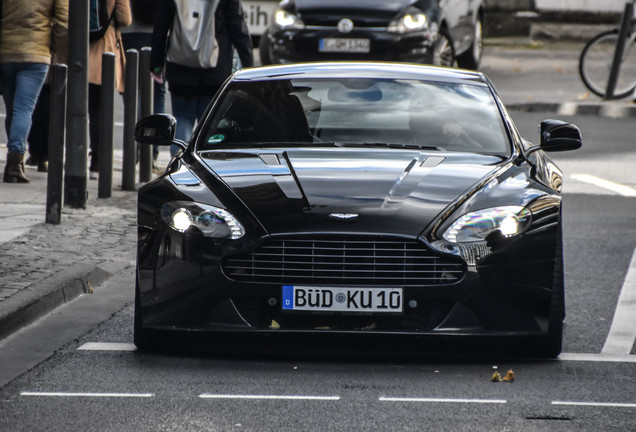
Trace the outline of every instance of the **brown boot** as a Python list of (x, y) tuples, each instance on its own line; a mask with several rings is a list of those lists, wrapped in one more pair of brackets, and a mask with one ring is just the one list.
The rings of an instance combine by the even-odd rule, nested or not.
[(20, 153), (7, 152), (7, 161), (4, 172), (4, 176), (3, 181), (7, 183), (27, 183), (31, 180), (26, 177), (24, 170), (24, 154)]

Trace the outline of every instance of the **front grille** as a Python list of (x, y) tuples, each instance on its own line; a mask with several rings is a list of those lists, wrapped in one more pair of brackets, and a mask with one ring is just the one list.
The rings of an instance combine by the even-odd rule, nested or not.
[(338, 285), (391, 286), (425, 286), (451, 284), (461, 280), (466, 270), (465, 265), (461, 260), (439, 256), (419, 242), (400, 239), (393, 240), (389, 239), (345, 238), (338, 237), (337, 239), (296, 238), (270, 239), (257, 249), (249, 253), (227, 257), (223, 263), (223, 270), (227, 276), (234, 280), (248, 282), (287, 284)]

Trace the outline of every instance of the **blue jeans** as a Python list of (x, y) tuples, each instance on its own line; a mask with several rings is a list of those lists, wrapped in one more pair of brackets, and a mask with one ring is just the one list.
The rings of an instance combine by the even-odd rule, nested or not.
[(32, 116), (40, 92), (49, 69), (49, 65), (44, 63), (5, 63), (0, 65), (0, 73), (4, 86), (3, 97), (6, 108), (5, 128), (8, 139), (7, 147), (9, 152), (24, 154), (27, 147), (27, 139), (32, 122)]
[[(197, 120), (202, 116), (212, 97), (207, 96), (187, 97), (172, 94), (171, 97), (173, 114), (177, 122), (176, 138), (186, 142), (190, 140)], [(172, 157), (178, 151), (179, 147), (175, 145), (171, 145), (171, 153)]]

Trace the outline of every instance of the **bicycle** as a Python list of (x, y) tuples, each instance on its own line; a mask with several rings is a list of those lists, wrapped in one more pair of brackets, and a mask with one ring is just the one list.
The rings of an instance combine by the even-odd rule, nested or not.
[[(616, 47), (619, 40), (621, 30), (617, 28), (599, 33), (587, 42), (581, 53), (579, 60), (579, 73), (584, 84), (592, 93), (605, 98), (614, 59)], [(619, 99), (632, 95), (636, 86), (636, 50), (634, 46), (636, 39), (636, 19), (632, 19), (621, 59), (616, 86), (612, 98)]]

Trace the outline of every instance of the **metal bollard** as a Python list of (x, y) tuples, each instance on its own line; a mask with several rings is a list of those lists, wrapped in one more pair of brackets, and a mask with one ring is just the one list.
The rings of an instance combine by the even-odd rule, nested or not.
[(46, 213), (45, 222), (52, 224), (61, 224), (61, 218), (63, 187), (65, 133), (66, 111), (67, 66), (62, 64), (55, 64), (51, 66), (50, 74), (51, 82), (51, 92), (48, 139), (49, 151), (49, 167), (47, 179), (47, 190)]
[(137, 93), (139, 55), (137, 50), (131, 49), (126, 51), (126, 68), (125, 81), (124, 104), (123, 154), (122, 175), (122, 190), (132, 191), (136, 190), (135, 181), (135, 169), (137, 153), (136, 148), (136, 143), (134, 137), (134, 132), (137, 114), (137, 103), (138, 91)]
[(112, 194), (113, 162), (113, 137), (114, 115), (115, 72), (115, 65), (116, 57), (114, 53), (105, 52), (102, 56), (102, 74), (100, 102), (99, 145), (99, 165), (98, 188), (98, 198), (109, 198)]
[[(141, 49), (139, 61), (139, 75), (140, 105), (139, 109), (140, 119), (152, 114), (153, 98), (153, 81), (149, 71), (151, 48), (145, 47)], [(152, 146), (147, 144), (138, 144), (139, 148), (139, 182), (147, 182), (151, 180), (152, 170)]]
[(70, 1), (69, 6), (68, 29), (68, 65), (67, 84), (66, 143), (64, 179), (64, 204), (74, 208), (86, 208), (87, 201), (88, 135), (88, 60), (89, 2), (81, 1)]
[(626, 2), (624, 12), (622, 18), (622, 22), (616, 47), (606, 89), (605, 100), (610, 100), (614, 99), (614, 94), (617, 84), (626, 43), (629, 33), (631, 30), (631, 24), (634, 13), (634, 4), (630, 2)]

